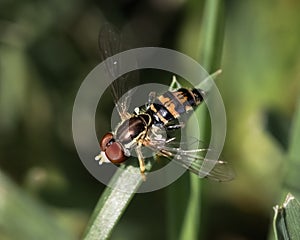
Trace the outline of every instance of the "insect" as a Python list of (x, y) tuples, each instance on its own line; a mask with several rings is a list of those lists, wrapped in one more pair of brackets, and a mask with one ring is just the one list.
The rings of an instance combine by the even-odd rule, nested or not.
[[(233, 172), (226, 162), (219, 160), (209, 160), (201, 156), (201, 152), (209, 151), (206, 149), (199, 148), (193, 149), (189, 149), (176, 145), (177, 141), (176, 137), (172, 137), (172, 132), (179, 130), (184, 127), (185, 123), (180, 120), (188, 117), (204, 100), (207, 94), (202, 89), (181, 87), (174, 76), (169, 90), (161, 94), (150, 92), (148, 102), (141, 106), (136, 107), (133, 113), (128, 113), (129, 97), (125, 98), (123, 102), (118, 101), (121, 87), (114, 82), (111, 86), (112, 93), (121, 121), (113, 132), (109, 132), (104, 135), (100, 141), (100, 147), (101, 153), (94, 158), (101, 164), (105, 163), (121, 164), (130, 158), (133, 154), (137, 156), (142, 177), (145, 178), (145, 160), (142, 149), (147, 148), (151, 150), (154, 156), (162, 156), (175, 161), (195, 174), (199, 176), (205, 174), (207, 178), (213, 179), (219, 181), (227, 181), (233, 179)], [(117, 32), (110, 25), (106, 25), (99, 35), (99, 43), (102, 59), (110, 59), (110, 61), (106, 61), (107, 68), (110, 74), (114, 75), (115, 68), (121, 63), (116, 59), (109, 58), (116, 52), (121, 50), (122, 40)], [(210, 171), (204, 172), (201, 167), (205, 161), (213, 161), (215, 165)]]

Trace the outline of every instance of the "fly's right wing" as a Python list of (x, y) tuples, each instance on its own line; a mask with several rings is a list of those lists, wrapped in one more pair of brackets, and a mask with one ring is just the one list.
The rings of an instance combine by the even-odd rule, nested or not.
[[(202, 179), (204, 177), (209, 179), (222, 182), (227, 181), (234, 180), (235, 174), (231, 166), (227, 162), (217, 159), (209, 159), (205, 157), (208, 152), (214, 150), (203, 147), (198, 147), (202, 142), (194, 139), (190, 139), (185, 142), (176, 142), (175, 137), (167, 140), (164, 137), (158, 138), (153, 137), (150, 142), (148, 147), (150, 148), (159, 155), (161, 155), (179, 164)], [(194, 149), (190, 146), (194, 146), (197, 145)]]
[(169, 147), (166, 145), (163, 146), (158, 148), (162, 155), (177, 163), (181, 165), (187, 169), (201, 178), (205, 177), (213, 180), (222, 182), (227, 181), (234, 179), (235, 175), (233, 170), (231, 166), (227, 162), (217, 159), (209, 159), (204, 156), (210, 151), (214, 151), (209, 149), (203, 148), (189, 149), (185, 149), (181, 147)]

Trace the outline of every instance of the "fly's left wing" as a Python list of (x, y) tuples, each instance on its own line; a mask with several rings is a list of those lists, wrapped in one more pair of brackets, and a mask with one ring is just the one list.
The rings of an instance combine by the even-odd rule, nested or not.
[[(98, 42), (100, 53), (101, 60), (105, 61), (106, 69), (111, 78), (116, 80), (111, 83), (110, 88), (112, 96), (118, 112), (122, 120), (124, 120), (130, 117), (128, 110), (130, 103), (130, 97), (133, 93), (132, 88), (137, 84), (138, 80), (138, 72), (136, 71), (120, 76), (119, 77), (121, 65), (126, 63), (122, 62), (121, 59), (116, 56), (116, 54), (128, 49), (126, 41), (121, 33), (112, 25), (106, 22), (101, 29), (99, 35)], [(127, 94), (124, 96), (125, 92)]]

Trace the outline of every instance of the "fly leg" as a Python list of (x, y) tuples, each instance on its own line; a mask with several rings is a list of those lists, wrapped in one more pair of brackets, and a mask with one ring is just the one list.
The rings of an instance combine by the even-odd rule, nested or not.
[(166, 126), (167, 130), (175, 130), (183, 128), (185, 125), (183, 122), (181, 122), (178, 124), (168, 125)]
[(139, 143), (138, 145), (135, 149), (139, 162), (139, 165), (142, 178), (145, 182), (146, 179), (145, 172), (145, 164), (143, 154), (142, 156), (141, 146)]
[(169, 91), (174, 91), (182, 87), (181, 86), (181, 85), (177, 80), (175, 75), (173, 75), (172, 81), (169, 87)]

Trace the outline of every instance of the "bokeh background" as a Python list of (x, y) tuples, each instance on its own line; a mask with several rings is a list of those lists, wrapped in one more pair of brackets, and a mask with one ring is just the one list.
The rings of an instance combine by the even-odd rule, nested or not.
[[(107, 21), (130, 34), (135, 46), (157, 46), (171, 48), (185, 53), (201, 62), (201, 58), (197, 55), (199, 46), (197, 42), (201, 30), (204, 2), (195, 0), (150, 0), (146, 1), (132, 0), (107, 1), (59, 0), (40, 1), (31, 0), (1, 0), (0, 5), (0, 201), (0, 239), (80, 239), (95, 205), (105, 186), (95, 180), (85, 169), (77, 155), (72, 138), (71, 123), (72, 107), (78, 88), (85, 77), (100, 61), (98, 45), (98, 35), (102, 24)], [(237, 176), (234, 181), (222, 184), (203, 181), (200, 231), (201, 239), (230, 239), (235, 240), (268, 239), (273, 212), (272, 206), (280, 203), (279, 192), (284, 174), (284, 165), (289, 144), (291, 126), (300, 92), (300, 27), (300, 2), (295, 0), (239, 1), (224, 1), (224, 43), (217, 48), (222, 48), (222, 59), (220, 65), (223, 71), (217, 83), (226, 107), (228, 126), (227, 138), (222, 157), (233, 165)], [(136, 195), (112, 234), (111, 239), (168, 239), (167, 188), (154, 192)], [(108, 106), (99, 115), (97, 127), (100, 136), (109, 130), (112, 99), (108, 95), (101, 103)], [(139, 82), (169, 83), (165, 75), (141, 73)]]

